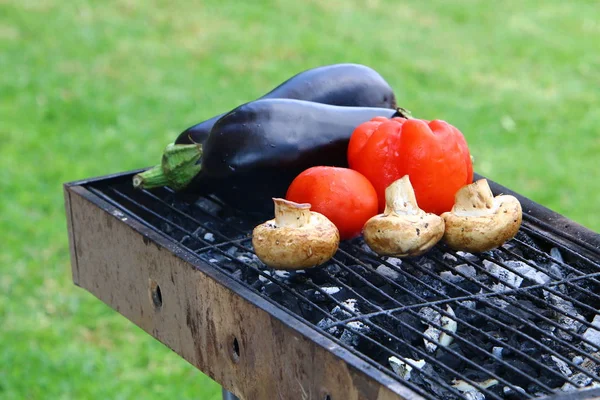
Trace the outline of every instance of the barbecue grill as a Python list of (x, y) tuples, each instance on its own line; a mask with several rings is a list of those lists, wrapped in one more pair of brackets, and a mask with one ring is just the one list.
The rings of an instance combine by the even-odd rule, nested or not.
[(440, 243), (423, 256), (407, 259), (376, 256), (360, 238), (342, 242), (336, 256), (322, 267), (294, 272), (272, 270), (263, 265), (252, 252), (251, 229), (269, 216), (242, 214), (211, 195), (192, 202), (166, 188), (137, 191), (130, 185), (135, 171), (65, 184), (65, 197), (72, 265), (73, 280), (242, 399), (306, 399), (329, 400), (364, 399), (579, 399), (600, 397), (600, 235), (589, 230), (491, 181), (492, 192), (514, 194), (523, 206), (523, 223), (517, 236), (498, 249), (478, 254), (454, 252)]

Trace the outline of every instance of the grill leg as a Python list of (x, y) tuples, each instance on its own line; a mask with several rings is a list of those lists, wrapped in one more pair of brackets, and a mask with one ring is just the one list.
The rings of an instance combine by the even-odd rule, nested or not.
[(226, 390), (224, 389), (222, 389), (222, 394), (223, 400), (239, 400), (239, 398), (234, 395)]

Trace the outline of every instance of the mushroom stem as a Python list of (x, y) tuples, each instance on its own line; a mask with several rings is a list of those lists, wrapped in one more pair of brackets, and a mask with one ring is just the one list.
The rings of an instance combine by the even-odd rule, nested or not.
[(455, 203), (452, 209), (452, 212), (460, 216), (480, 216), (492, 213), (494, 212), (494, 197), (487, 180), (481, 179), (469, 185), (466, 185), (459, 189), (455, 196)]
[(280, 198), (273, 198), (274, 204), (275, 223), (277, 227), (294, 227), (299, 228), (309, 223), (311, 217), (310, 204), (306, 203), (301, 204), (293, 202)]
[(310, 211), (311, 204), (306, 203), (300, 204), (280, 198), (273, 198), (274, 204), (275, 217), (255, 227), (253, 231), (252, 242), (257, 257), (269, 267), (280, 269), (301, 269), (315, 267), (331, 259), (337, 250), (340, 238), (338, 229), (330, 220), (320, 213)]
[(425, 213), (419, 209), (416, 199), (414, 190), (412, 186), (408, 175), (405, 176), (394, 182), (386, 188), (385, 192), (386, 206), (383, 214), (386, 215), (394, 214), (399, 215), (416, 215), (420, 213)]
[(510, 195), (501, 195), (494, 197), (486, 179), (481, 179), (460, 189), (455, 196), (455, 203), (451, 211), (441, 215), (445, 222), (444, 240), (452, 249), (471, 252), (481, 252), (490, 250), (498, 247), (515, 236), (519, 229), (522, 221), (522, 209), (518, 199)]
[(397, 257), (417, 256), (424, 253), (436, 244), (444, 234), (444, 221), (437, 215), (425, 212), (418, 207), (414, 190), (407, 175), (388, 186), (385, 191), (386, 205), (384, 213), (375, 216), (368, 220), (363, 229), (363, 235), (366, 243), (373, 251), (381, 255), (389, 255)]

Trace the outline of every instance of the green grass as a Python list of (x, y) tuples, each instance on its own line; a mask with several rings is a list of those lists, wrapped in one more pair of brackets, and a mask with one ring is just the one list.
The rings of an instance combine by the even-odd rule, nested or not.
[(296, 72), (315, 66), (339, 62), (360, 62), (376, 68), (395, 88), (401, 105), (411, 110), (416, 117), (445, 119), (463, 130), (477, 162), (475, 170), (596, 231), (600, 231), (600, 92), (599, 11), (595, 1), (538, 1), (502, 2), (480, 1), (336, 1), (192, 2), (164, 0), (65, 1), (53, 0), (0, 0), (0, 229), (3, 238), (0, 259), (0, 399), (178, 398), (217, 399), (218, 386), (93, 296), (72, 286), (61, 183), (156, 164), (165, 145), (187, 126), (259, 96)]

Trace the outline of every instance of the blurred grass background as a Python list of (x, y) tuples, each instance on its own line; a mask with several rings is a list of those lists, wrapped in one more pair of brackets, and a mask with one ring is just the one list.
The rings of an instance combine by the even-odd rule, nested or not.
[(262, 95), (293, 74), (315, 66), (340, 62), (360, 62), (376, 69), (394, 86), (400, 103), (418, 117), (446, 119), (463, 131), (476, 159), (476, 171), (596, 231), (600, 231), (599, 195), (600, 191), (600, 53), (597, 48), (600, 37), (600, 14), (596, 1), (418, 1), (227, 1), (115, 0), (96, 2), (89, 0), (0, 0), (0, 230), (3, 236), (0, 257), (0, 399), (118, 399), (141, 398), (219, 399), (219, 386), (95, 298), (72, 285), (61, 183), (156, 164), (165, 145), (190, 125)]

